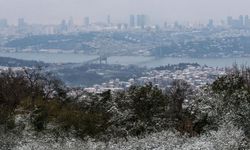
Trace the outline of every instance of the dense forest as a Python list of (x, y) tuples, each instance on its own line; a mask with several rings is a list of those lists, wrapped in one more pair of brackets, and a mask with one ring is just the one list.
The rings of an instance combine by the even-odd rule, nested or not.
[(119, 149), (186, 149), (190, 150), (201, 149), (214, 149), (218, 150), (225, 149), (249, 149), (250, 127), (250, 69), (244, 66), (240, 67), (236, 66), (227, 69), (227, 74), (218, 78), (211, 84), (198, 89), (192, 87), (186, 82), (182, 80), (177, 80), (173, 81), (172, 85), (163, 91), (149, 83), (143, 86), (131, 86), (128, 90), (116, 93), (109, 91), (98, 94), (85, 93), (81, 88), (69, 88), (53, 74), (45, 71), (41, 68), (31, 69), (24, 69), (17, 71), (10, 70), (1, 72), (0, 79), (0, 149), (26, 149), (24, 150), (40, 149), (110, 149), (114, 150)]

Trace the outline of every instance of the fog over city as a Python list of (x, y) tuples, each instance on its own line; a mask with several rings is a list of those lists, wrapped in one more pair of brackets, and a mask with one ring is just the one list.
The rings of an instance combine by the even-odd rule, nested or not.
[(129, 14), (137, 14), (142, 13), (150, 16), (151, 23), (162, 23), (165, 21), (173, 22), (176, 20), (182, 22), (204, 22), (211, 18), (212, 19), (219, 21), (227, 16), (236, 16), (250, 14), (250, 1), (246, 0), (0, 0), (0, 18), (7, 18), (11, 24), (16, 24), (18, 18), (22, 17), (30, 23), (57, 24), (64, 18), (74, 17), (75, 23), (81, 24), (83, 17), (88, 16), (92, 18), (92, 20), (96, 22), (105, 20), (107, 15), (110, 15), (113, 22), (127, 22)]

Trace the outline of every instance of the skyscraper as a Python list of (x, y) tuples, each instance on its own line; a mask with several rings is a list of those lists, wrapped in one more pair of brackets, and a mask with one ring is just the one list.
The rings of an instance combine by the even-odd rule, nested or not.
[(4, 28), (8, 27), (7, 19), (0, 19), (0, 28)]
[(137, 15), (137, 19), (136, 17), (137, 21), (137, 26), (141, 26), (141, 21), (142, 23), (141, 19), (141, 15)]
[(244, 25), (246, 28), (250, 28), (250, 20), (248, 15), (245, 16), (245, 21)]
[(73, 28), (74, 26), (73, 16), (72, 18), (71, 16), (68, 22), (68, 28)]
[(210, 19), (207, 25), (208, 28), (213, 28), (214, 27), (214, 23), (212, 19)]
[(19, 18), (18, 21), (18, 27), (21, 28), (25, 27), (26, 25), (25, 20), (24, 22), (24, 18)]
[(144, 28), (146, 24), (147, 20), (146, 22), (147, 18), (146, 15), (142, 15), (144, 14), (140, 15), (137, 15), (137, 26), (142, 27), (140, 28)]
[(111, 23), (111, 18), (109, 14), (107, 17), (107, 24), (110, 25)]
[(62, 20), (60, 26), (59, 30), (61, 30), (58, 32), (63, 32), (67, 30), (67, 24), (65, 20)]
[(227, 24), (228, 26), (232, 26), (232, 22), (233, 20), (232, 16), (228, 16), (227, 19)]
[(164, 22), (164, 28), (168, 28), (168, 23), (166, 22)]
[(135, 16), (134, 15), (130, 15), (130, 24), (129, 22), (130, 27), (135, 27)]
[(89, 17), (85, 17), (84, 20), (84, 26), (89, 26), (90, 25), (90, 21)]
[(238, 25), (239, 23), (239, 28), (245, 27), (244, 26), (244, 20), (242, 15), (240, 15), (239, 17), (239, 21)]

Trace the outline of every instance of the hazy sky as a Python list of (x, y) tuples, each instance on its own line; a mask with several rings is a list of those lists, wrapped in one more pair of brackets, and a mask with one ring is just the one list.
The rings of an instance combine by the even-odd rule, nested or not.
[(27, 21), (31, 23), (59, 23), (64, 18), (73, 17), (76, 23), (82, 23), (82, 21), (85, 16), (89, 16), (92, 21), (102, 21), (106, 20), (106, 17), (109, 13), (111, 17), (111, 21), (116, 22), (120, 21), (127, 22), (129, 14), (136, 14), (140, 13), (147, 14), (150, 18), (151, 22), (161, 23), (165, 21), (172, 21), (176, 20), (184, 22), (190, 21), (193, 22), (203, 22), (210, 18), (217, 20), (222, 19), (229, 15), (235, 16), (249, 14), (250, 16), (250, 0), (0, 0), (0, 18), (8, 18), (10, 23), (15, 24), (18, 17), (23, 17)]

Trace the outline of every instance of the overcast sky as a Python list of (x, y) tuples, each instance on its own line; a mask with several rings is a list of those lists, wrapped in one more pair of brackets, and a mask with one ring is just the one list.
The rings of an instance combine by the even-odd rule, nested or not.
[(58, 23), (64, 18), (73, 17), (76, 23), (82, 23), (82, 21), (85, 16), (89, 16), (92, 22), (95, 21), (104, 21), (109, 13), (110, 14), (112, 22), (128, 22), (128, 16), (131, 14), (147, 14), (150, 18), (151, 22), (156, 23), (163, 23), (164, 21), (168, 21), (172, 22), (176, 20), (183, 22), (203, 22), (211, 18), (216, 20), (225, 19), (226, 16), (230, 15), (235, 17), (241, 14), (245, 15), (250, 13), (250, 0), (0, 0), (0, 18), (7, 18), (11, 24), (15, 24), (17, 19), (18, 18), (23, 17), (28, 23), (49, 23), (53, 24)]

